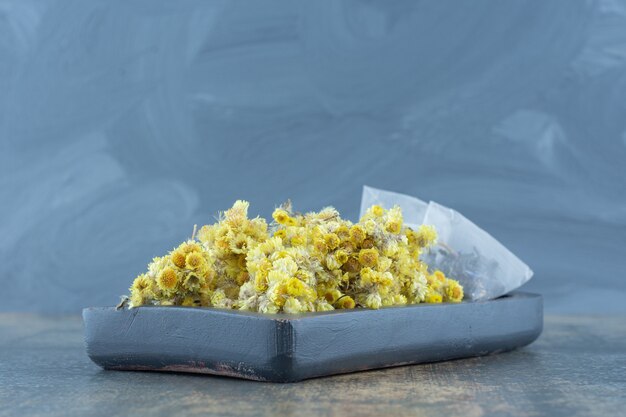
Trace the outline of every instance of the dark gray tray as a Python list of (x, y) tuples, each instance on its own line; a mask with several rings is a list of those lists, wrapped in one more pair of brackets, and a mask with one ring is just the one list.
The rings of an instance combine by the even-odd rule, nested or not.
[(425, 304), (369, 310), (364, 309), (290, 315), (272, 315), (206, 308), (168, 307), (140, 307), (135, 309), (89, 308), (83, 310), (87, 353), (95, 363), (106, 369), (187, 372), (214, 374), (262, 381), (287, 382), (347, 372), (484, 355), (506, 351), (529, 344), (539, 336), (543, 327), (543, 304), (541, 295), (517, 292), (495, 300), (483, 302), (465, 302), (457, 304)]

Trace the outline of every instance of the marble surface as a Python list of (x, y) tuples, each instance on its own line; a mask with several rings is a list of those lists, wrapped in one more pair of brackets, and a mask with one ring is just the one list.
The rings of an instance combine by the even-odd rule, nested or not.
[(626, 316), (547, 316), (543, 335), (530, 346), (512, 352), (484, 357), (342, 375), (288, 384), (277, 384), (240, 380), (223, 377), (147, 372), (103, 371), (89, 360), (84, 350), (82, 325), (79, 316), (51, 317), (29, 314), (0, 314), (0, 416), (66, 417), (81, 416), (251, 416), (297, 416), (308, 415), (331, 416), (437, 416), (444, 415), (485, 416), (550, 416), (585, 417), (622, 415), (626, 405)]
[(147, 262), (191, 234), (193, 223), (204, 224), (239, 198), (251, 200), (253, 214), (269, 215), (274, 206), (290, 197), (301, 212), (333, 204), (349, 218), (356, 219), (362, 184), (411, 194), (455, 208), (500, 240), (537, 273), (525, 289), (545, 295), (546, 311), (556, 313), (626, 313), (623, 257), (626, 237), (626, 0), (476, 0), (466, 4), (445, 1), (267, 0), (262, 2), (198, 0), (0, 0), (0, 286), (3, 296), (0, 311), (79, 312), (83, 306), (113, 306)]

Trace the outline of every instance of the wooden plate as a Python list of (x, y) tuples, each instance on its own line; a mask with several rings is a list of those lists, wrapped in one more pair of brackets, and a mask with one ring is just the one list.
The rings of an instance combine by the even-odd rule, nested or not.
[(422, 304), (373, 310), (363, 309), (289, 315), (281, 314), (272, 315), (208, 308), (186, 307), (143, 307), (117, 310), (112, 307), (83, 309), (87, 353), (94, 362), (105, 369), (187, 372), (222, 375), (262, 381), (289, 382), (310, 378), (363, 370), (484, 355), (511, 350), (532, 343), (540, 334), (543, 327), (543, 304), (541, 295), (516, 292), (492, 301), (451, 304)]

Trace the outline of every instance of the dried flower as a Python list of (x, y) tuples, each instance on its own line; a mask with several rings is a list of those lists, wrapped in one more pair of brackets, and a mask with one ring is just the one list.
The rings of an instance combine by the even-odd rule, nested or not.
[(339, 309), (351, 309), (355, 308), (355, 302), (353, 298), (349, 296), (346, 296), (342, 297), (335, 303), (335, 307)]
[(184, 268), (186, 263), (186, 256), (187, 256), (185, 252), (181, 250), (177, 250), (173, 252), (172, 251), (171, 258), (173, 263), (179, 268)]
[(205, 261), (201, 254), (197, 252), (190, 252), (186, 257), (185, 261), (185, 265), (188, 269), (192, 270), (196, 270), (203, 266)]
[(160, 274), (157, 280), (157, 285), (163, 292), (170, 293), (174, 291), (177, 285), (178, 281), (178, 277), (176, 271), (170, 267), (166, 267)]
[(375, 267), (378, 263), (379, 254), (377, 249), (373, 248), (368, 249), (364, 249), (360, 250), (358, 257), (359, 261), (363, 266), (370, 267)]

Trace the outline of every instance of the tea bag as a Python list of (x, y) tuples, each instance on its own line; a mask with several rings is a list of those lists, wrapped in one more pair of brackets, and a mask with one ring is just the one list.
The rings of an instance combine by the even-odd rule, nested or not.
[(466, 300), (479, 301), (496, 298), (518, 288), (532, 277), (533, 273), (529, 267), (493, 237), (456, 211), (433, 202), (427, 203), (414, 197), (364, 186), (361, 204), (361, 217), (367, 208), (376, 203), (387, 209), (399, 204), (402, 210), (408, 227), (414, 228), (422, 224), (434, 225), (438, 234), (437, 244), (421, 256), (428, 265), (431, 270), (439, 269), (451, 278), (458, 280), (464, 288)]

